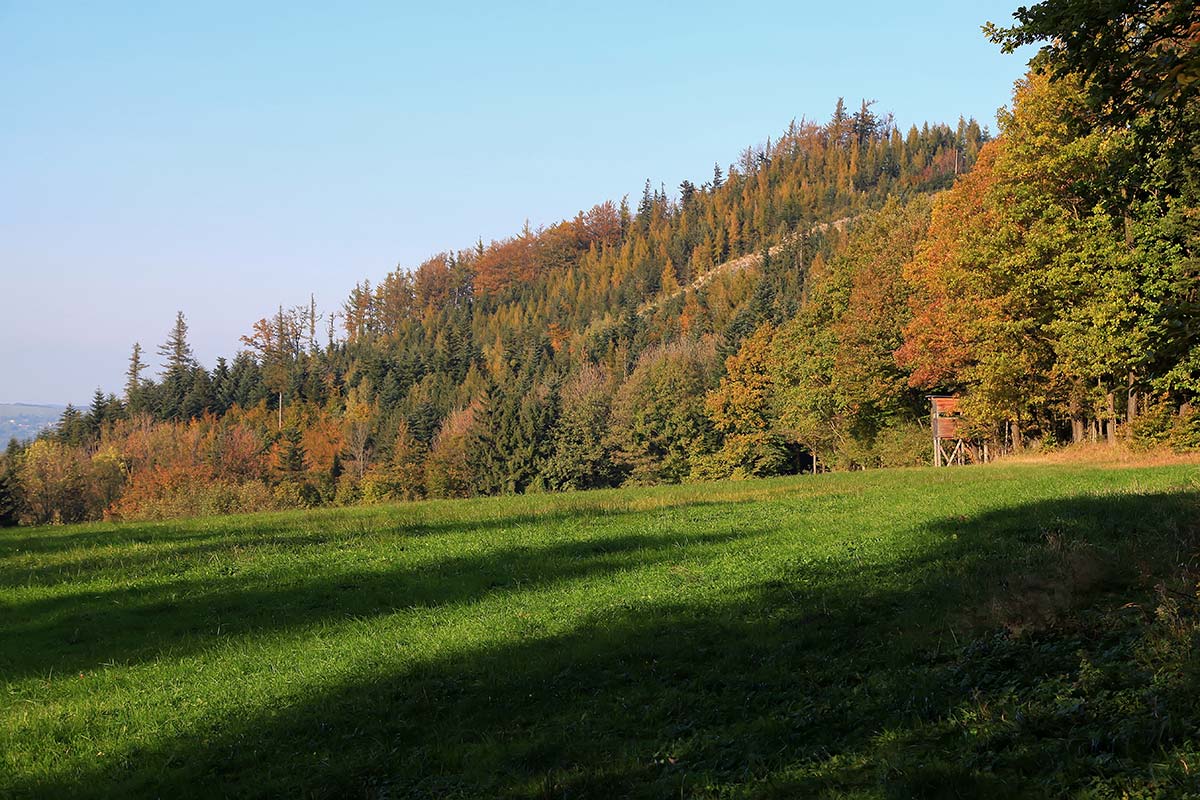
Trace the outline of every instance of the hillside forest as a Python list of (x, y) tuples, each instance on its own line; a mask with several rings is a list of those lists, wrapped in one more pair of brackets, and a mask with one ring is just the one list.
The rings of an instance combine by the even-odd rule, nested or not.
[(319, 313), (315, 301), (275, 311), (247, 327), (241, 351), (208, 367), (196, 362), (182, 311), (154, 352), (133, 344), (121, 396), (97, 391), (89, 408), (67, 407), (57, 426), (29, 443), (11, 442), (0, 460), (0, 525), (155, 518), (279, 508), (605, 487), (921, 464), (931, 461), (927, 395), (960, 395), (966, 435), (1000, 452), (1089, 440), (1181, 449), (1200, 448), (1200, 99), (1200, 11), (1189, 1), (1112, 2), (1106, 15), (1077, 0), (1049, 0), (1018, 11), (1011, 27), (984, 26), (999, 48), (1041, 45), (992, 134), (972, 119), (900, 129), (870, 101), (837, 105), (823, 123), (803, 119), (700, 179), (669, 188), (648, 181), (635, 200), (606, 201), (552, 225), (433, 256), (419, 266), (358, 283), (335, 313)]

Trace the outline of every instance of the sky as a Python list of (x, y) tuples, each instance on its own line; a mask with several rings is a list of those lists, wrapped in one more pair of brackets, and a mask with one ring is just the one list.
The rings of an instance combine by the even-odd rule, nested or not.
[(760, 2), (742, 10), (727, 3), (376, 3), (48, 3), (0, 0), (0, 351), (0, 402), (86, 403), (96, 388), (120, 393), (130, 349), (137, 341), (153, 356), (181, 309), (197, 356), (206, 366), (235, 352), (254, 320), (315, 297), (319, 309), (336, 309), (357, 282), (415, 266), (429, 256), (554, 222), (607, 199), (637, 198), (647, 178), (670, 189), (686, 178), (698, 183), (795, 119), (827, 120), (839, 96), (851, 107), (872, 99), (901, 126), (973, 117), (992, 128), (1030, 54), (1004, 55), (979, 32), (984, 21), (1008, 22), (1017, 2)]

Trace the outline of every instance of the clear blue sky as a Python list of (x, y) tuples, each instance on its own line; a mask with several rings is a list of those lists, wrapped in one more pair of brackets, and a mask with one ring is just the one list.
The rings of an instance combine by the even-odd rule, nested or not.
[(152, 354), (181, 308), (190, 320), (194, 348), (204, 364), (234, 352), (253, 320), (316, 295), (319, 307), (336, 308), (359, 279), (376, 280), (397, 265), (414, 266), (430, 254), (562, 219), (605, 199), (638, 194), (646, 177), (669, 186), (709, 177), (714, 160), (728, 165), (745, 146), (777, 134), (794, 118), (826, 119), (840, 95), (852, 106), (865, 96), (902, 125), (972, 116), (991, 126), (1028, 56), (1003, 56), (978, 31), (983, 21), (1007, 21), (1017, 2), (827, 3), (762, 2), (741, 9), (727, 3), (420, 3), (52, 3), (0, 2), (0, 401), (86, 402), (96, 386), (119, 393), (129, 348), (137, 340)]

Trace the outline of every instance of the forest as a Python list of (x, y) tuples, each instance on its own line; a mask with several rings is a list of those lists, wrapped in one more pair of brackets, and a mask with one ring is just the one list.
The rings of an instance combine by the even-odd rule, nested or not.
[(97, 391), (89, 408), (67, 408), (57, 426), (28, 444), (12, 440), (0, 460), (0, 524), (150, 519), (272, 509), (638, 485), (924, 464), (930, 457), (927, 395), (960, 395), (966, 434), (1000, 452), (1092, 441), (1181, 449), (1200, 448), (1200, 259), (1200, 11), (1188, 2), (1121, 2), (1099, 15), (1071, 2), (1050, 2), (1019, 10), (1011, 27), (984, 26), (998, 48), (1041, 45), (993, 133), (972, 119), (901, 129), (869, 99), (848, 107), (842, 99), (823, 123), (803, 118), (697, 182), (670, 188), (647, 181), (635, 203), (606, 201), (555, 224), (432, 256), (422, 264), (358, 283), (335, 313), (319, 313), (315, 302), (277, 310), (247, 327), (242, 350), (210, 367), (196, 362), (182, 310), (153, 354), (134, 343), (121, 396)]

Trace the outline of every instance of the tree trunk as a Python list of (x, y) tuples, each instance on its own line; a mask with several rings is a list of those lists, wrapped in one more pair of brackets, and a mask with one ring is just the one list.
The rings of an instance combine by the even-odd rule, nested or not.
[(1112, 391), (1107, 394), (1108, 417), (1107, 422), (1107, 440), (1109, 445), (1115, 445), (1116, 441), (1116, 430), (1117, 418), (1115, 402), (1115, 395)]
[(1074, 416), (1071, 421), (1072, 433), (1072, 441), (1077, 444), (1085, 440), (1085, 421), (1082, 417)]
[(1133, 422), (1136, 418), (1138, 414), (1138, 395), (1134, 388), (1134, 376), (1132, 372), (1128, 376), (1127, 401), (1127, 422)]

